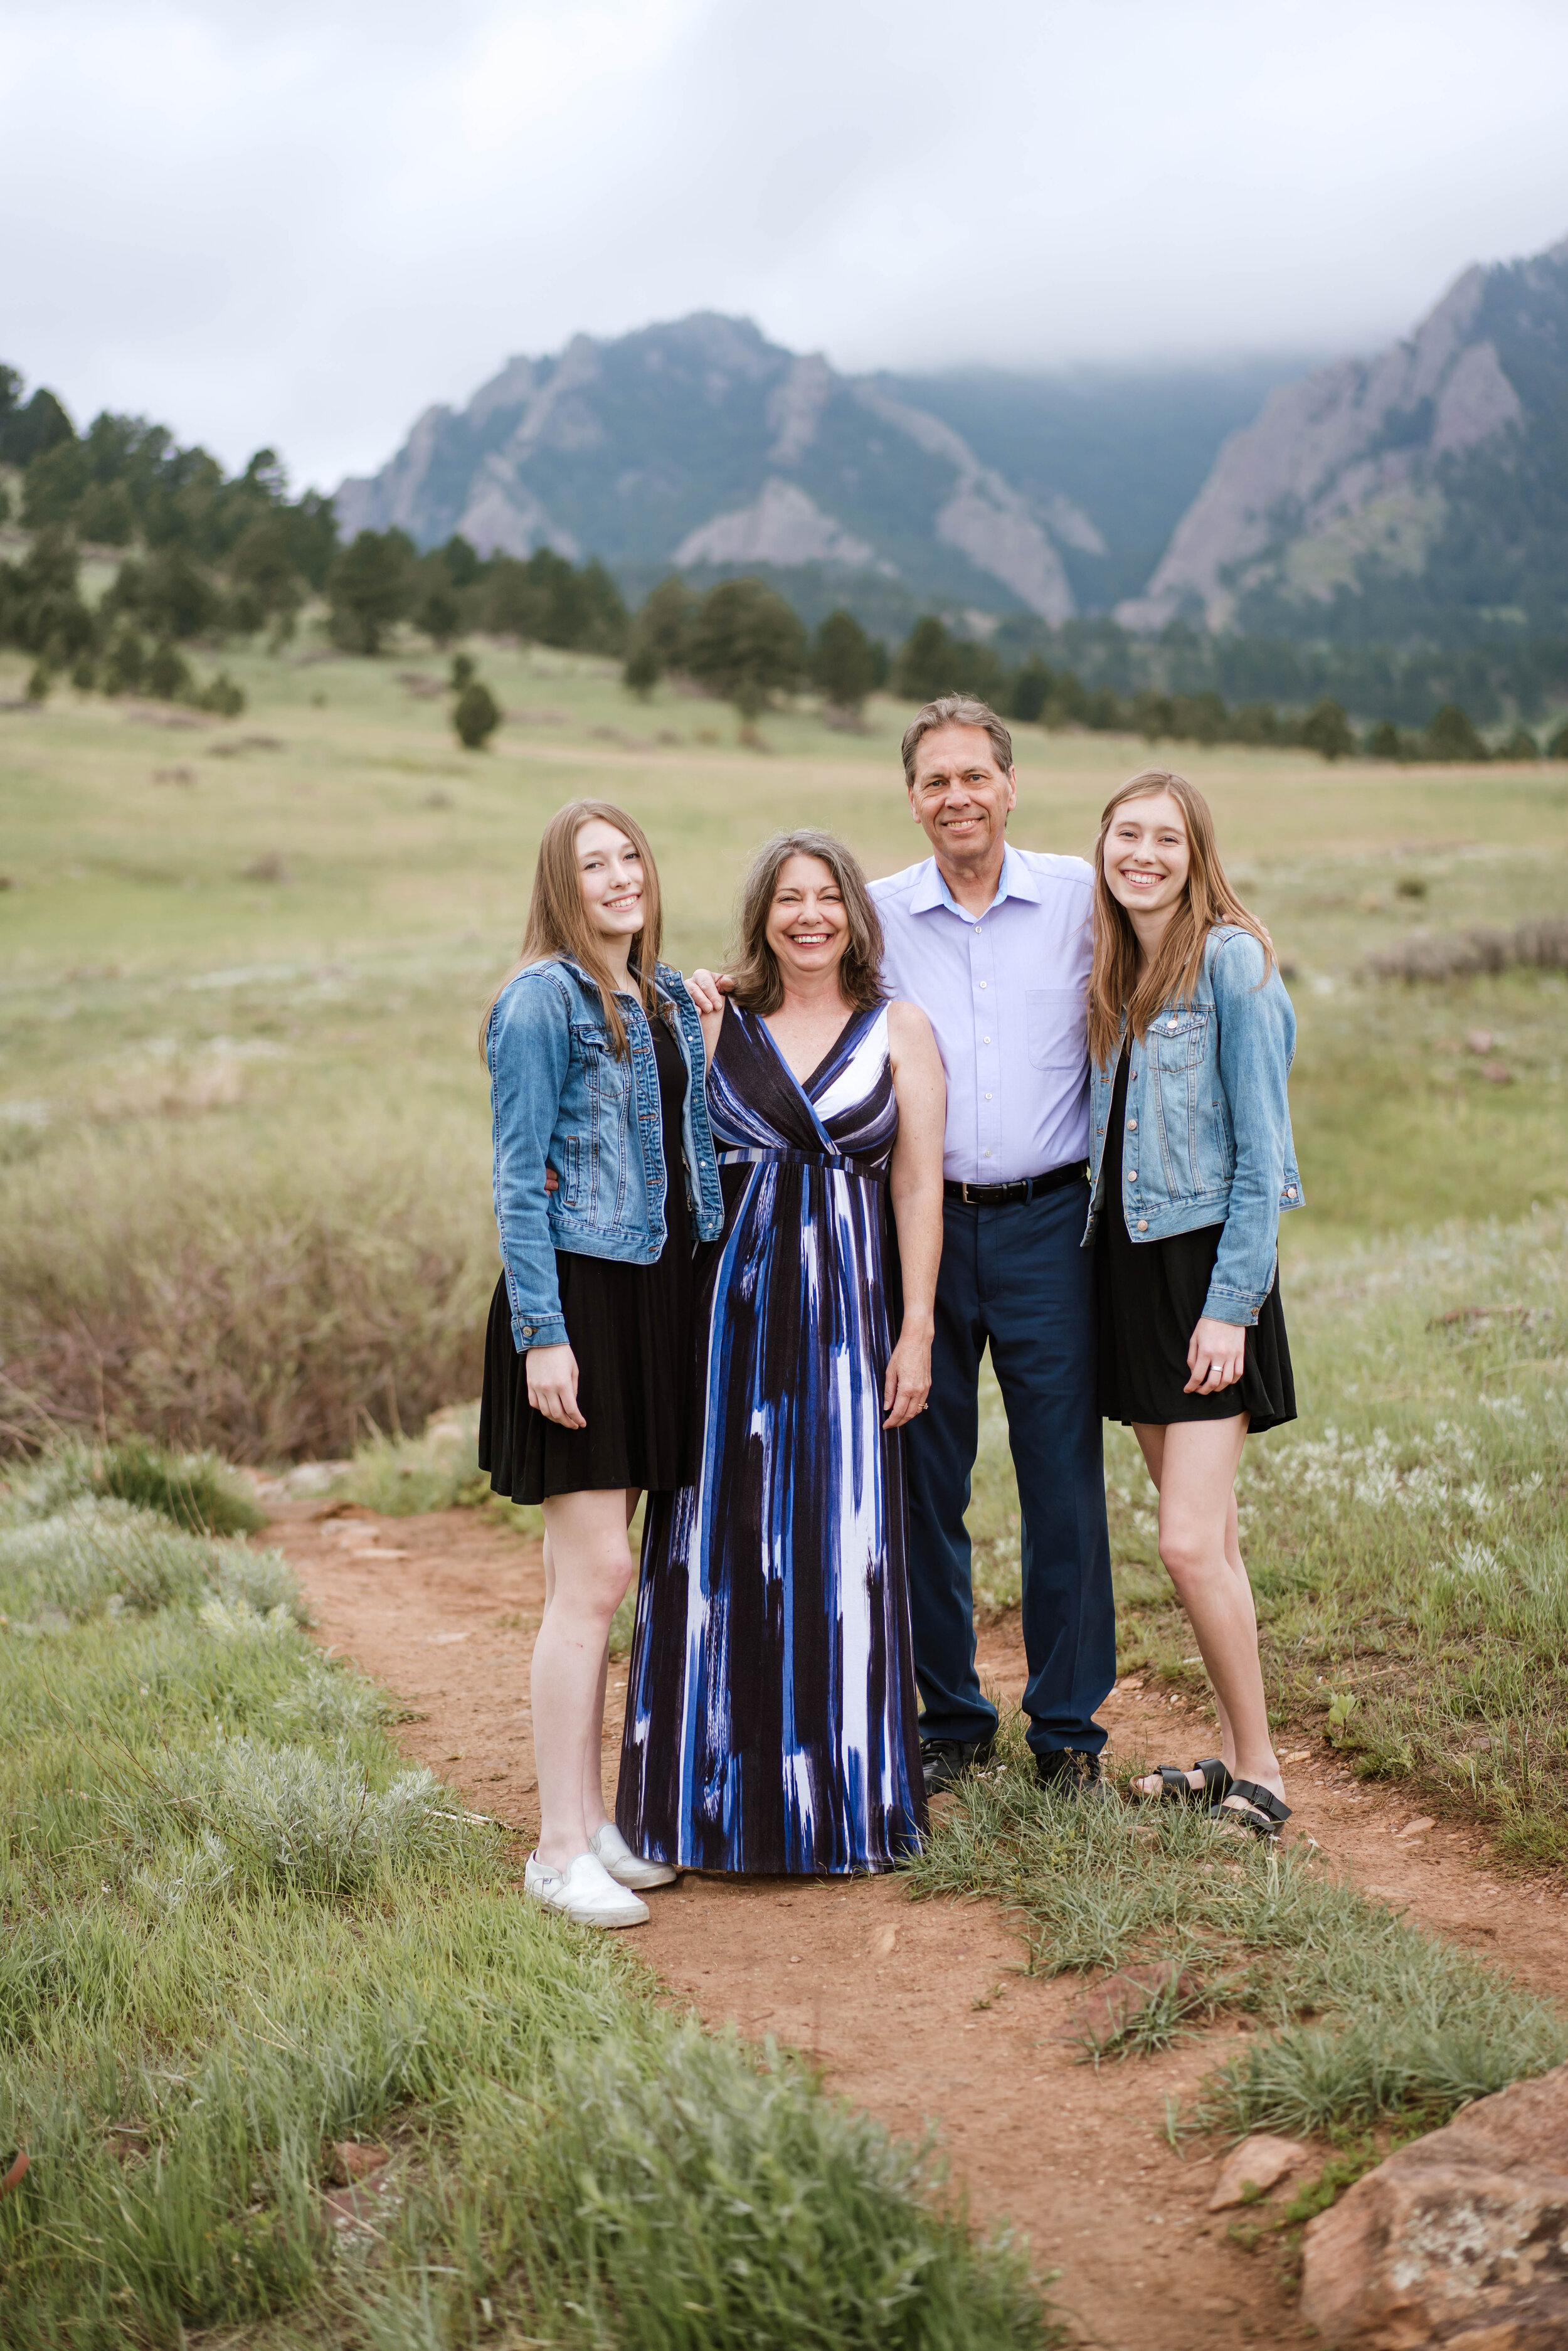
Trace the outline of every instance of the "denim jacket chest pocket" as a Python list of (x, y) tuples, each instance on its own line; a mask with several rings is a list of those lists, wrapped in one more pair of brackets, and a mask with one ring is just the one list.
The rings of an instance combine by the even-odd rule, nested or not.
[(632, 1083), (630, 1056), (616, 1058), (607, 1028), (585, 1019), (572, 1023), (572, 1054), (581, 1071), (584, 1115), (578, 1132), (568, 1132), (561, 1137), (561, 1207), (569, 1213), (616, 1224), (622, 1222), (631, 1170), (626, 1144), (627, 1112)]
[[(1219, 1083), (1212, 1006), (1198, 1004), (1166, 1008), (1145, 1033), (1145, 1050), (1152, 1081), (1144, 1090), (1156, 1120), (1165, 1195), (1169, 1199), (1195, 1198), (1216, 1188), (1215, 1176), (1228, 1182), (1235, 1160), (1229, 1121)], [(1145, 1138), (1145, 1154), (1153, 1138)]]
[(1156, 1069), (1164, 1072), (1180, 1072), (1201, 1064), (1207, 1049), (1210, 1014), (1207, 1007), (1185, 1006), (1164, 1012), (1146, 1032), (1145, 1046)]

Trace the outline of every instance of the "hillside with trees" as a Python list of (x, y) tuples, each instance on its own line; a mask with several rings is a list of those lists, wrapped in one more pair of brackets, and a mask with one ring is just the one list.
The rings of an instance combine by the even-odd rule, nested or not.
[[(375, 656), (399, 623), (411, 622), (440, 647), (475, 629), (577, 650), (619, 654), (625, 640), (627, 612), (612, 576), (597, 562), (578, 566), (545, 547), (526, 559), (480, 554), (460, 537), (424, 553), (402, 530), (363, 531), (343, 546), (330, 501), (312, 489), (294, 496), (276, 453), (263, 448), (234, 476), (200, 446), (182, 447), (168, 427), (104, 412), (78, 434), (62, 400), (47, 387), (26, 392), (19, 371), (0, 366), (0, 519), (26, 535), (16, 557), (0, 562), (0, 640), (34, 656), (34, 697), (65, 676), (79, 690), (141, 692), (225, 711), (239, 706), (224, 675), (199, 681), (190, 655), (265, 632), (275, 648), (287, 643), (308, 600), (324, 599), (331, 639), (341, 650)], [(116, 565), (109, 586), (94, 598), (83, 587), (83, 556)]]
[[(719, 561), (725, 546), (699, 531), (698, 562), (623, 567), (542, 542), (520, 553), (453, 531), (432, 546), (396, 521), (340, 536), (338, 506), (311, 489), (295, 496), (276, 453), (265, 448), (232, 476), (205, 451), (142, 419), (104, 413), (78, 433), (61, 398), (0, 368), (0, 523), (11, 523), (9, 559), (0, 559), (0, 639), (32, 655), (35, 699), (66, 677), (79, 690), (144, 694), (223, 711), (238, 707), (236, 689), (210, 664), (235, 640), (287, 645), (308, 605), (338, 650), (373, 660), (413, 628), (442, 650), (477, 633), (623, 660), (626, 685), (646, 695), (668, 674), (734, 704), (747, 730), (777, 697), (813, 691), (831, 723), (853, 726), (868, 695), (885, 684), (915, 699), (957, 686), (987, 695), (1020, 720), (1142, 732), (1148, 739), (1312, 743), (1334, 757), (1354, 747), (1384, 757), (1479, 756), (1488, 746), (1526, 757), (1559, 741), (1568, 695), (1568, 601), (1555, 605), (1551, 426), (1489, 440), (1481, 455), (1497, 474), (1485, 503), (1499, 546), (1509, 534), (1534, 548), (1532, 603), (1463, 638), (1435, 630), (1396, 646), (1348, 632), (1291, 632), (1270, 606), (1269, 634), (1147, 609), (1138, 629), (1103, 614), (1057, 618), (1018, 606), (1001, 616), (930, 598), (923, 609), (899, 580), (821, 557), (797, 566)], [(1568, 311), (1568, 268), (1492, 274), (1461, 305), (1470, 328), (1490, 324), (1536, 408), (1546, 407)], [(774, 434), (808, 447), (840, 392), (794, 371), (780, 380), (753, 330)], [(1521, 357), (1519, 286), (1526, 280), (1536, 319), (1534, 377)], [(1535, 538), (1520, 517), (1526, 492), (1540, 509)], [(953, 455), (946, 424), (933, 423), (930, 447)], [(901, 431), (913, 431), (921, 413), (895, 402)], [(568, 433), (593, 439), (586, 407)], [(564, 392), (546, 416), (569, 413)]]

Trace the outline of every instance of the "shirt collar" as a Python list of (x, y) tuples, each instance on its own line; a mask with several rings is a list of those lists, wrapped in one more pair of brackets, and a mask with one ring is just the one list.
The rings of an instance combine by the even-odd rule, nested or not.
[[(910, 900), (910, 913), (916, 914), (945, 908), (969, 924), (977, 918), (956, 904), (943, 878), (936, 858), (926, 860), (921, 879), (917, 882)], [(1005, 846), (1002, 868), (990, 912), (1011, 897), (1038, 904), (1040, 895), (1035, 877), (1022, 856), (1009, 843)]]

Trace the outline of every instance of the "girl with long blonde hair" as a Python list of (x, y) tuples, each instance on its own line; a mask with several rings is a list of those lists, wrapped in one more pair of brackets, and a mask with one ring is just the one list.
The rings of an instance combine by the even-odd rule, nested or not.
[(605, 1813), (600, 1766), (610, 1622), (632, 1578), (626, 1531), (642, 1492), (674, 1490), (687, 1472), (695, 1241), (717, 1237), (724, 1209), (705, 1100), (706, 1054), (699, 1018), (679, 974), (658, 961), (662, 910), (650, 844), (633, 819), (607, 802), (580, 799), (557, 812), (541, 839), (523, 955), (489, 1004), (481, 1036), (492, 1087), (495, 1202), (503, 1269), (491, 1303), (478, 1455), (496, 1491), (544, 1508), (546, 1605), (531, 1660), (532, 1714), (541, 1818), (538, 1845), (525, 1867), (525, 1894), (588, 1925), (625, 1928), (648, 1919), (643, 1891), (673, 1882), (674, 1870), (631, 1850)]
[(1301, 1204), (1286, 1092), (1296, 1024), (1266, 930), (1239, 901), (1223, 872), (1207, 802), (1182, 775), (1154, 768), (1131, 778), (1104, 808), (1096, 850), (1093, 961), (1089, 1000), (1092, 1200), (1085, 1244), (1096, 1247), (1101, 1411), (1133, 1426), (1159, 1498), (1159, 1546), (1210, 1677), (1221, 1727), (1222, 1752), (1186, 1768), (1163, 1764), (1135, 1785), (1143, 1797), (1204, 1805), (1227, 1825), (1275, 1836), (1290, 1813), (1268, 1723), (1251, 1591), (1239, 1550), (1235, 1481), (1245, 1438), (1295, 1417), (1291, 1368), (1278, 1283), (1279, 1217)]

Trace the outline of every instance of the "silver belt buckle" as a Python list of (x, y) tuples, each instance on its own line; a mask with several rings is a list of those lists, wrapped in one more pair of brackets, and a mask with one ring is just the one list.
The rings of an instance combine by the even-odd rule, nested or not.
[(967, 1179), (963, 1179), (961, 1183), (961, 1195), (964, 1204), (972, 1205), (970, 1198), (971, 1185)]

